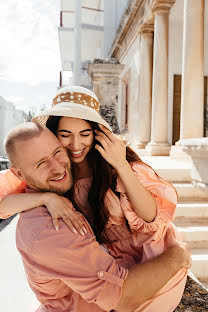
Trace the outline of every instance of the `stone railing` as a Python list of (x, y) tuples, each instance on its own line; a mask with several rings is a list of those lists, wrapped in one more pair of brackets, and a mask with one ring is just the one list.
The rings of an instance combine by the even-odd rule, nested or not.
[(192, 162), (192, 172), (191, 170), (192, 183), (198, 187), (203, 188), (204, 191), (208, 193), (208, 138), (193, 138), (191, 139), (185, 139), (180, 141), (180, 145), (182, 146), (183, 151), (187, 153), (191, 158)]

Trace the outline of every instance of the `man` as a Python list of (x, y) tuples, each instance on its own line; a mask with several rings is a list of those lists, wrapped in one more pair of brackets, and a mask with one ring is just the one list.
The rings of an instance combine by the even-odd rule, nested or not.
[[(133, 311), (140, 305), (146, 301), (165, 285), (170, 278), (182, 267), (190, 267), (189, 251), (183, 243), (179, 243), (168, 237), (170, 247), (164, 254), (153, 260), (143, 264), (139, 264), (128, 270), (118, 266), (113, 257), (103, 250), (97, 242), (89, 225), (83, 216), (83, 222), (88, 231), (84, 236), (73, 233), (67, 227), (64, 222), (60, 221), (60, 229), (56, 232), (53, 227), (50, 217), (45, 207), (37, 207), (21, 214), (17, 227), (17, 246), (22, 257), (29, 284), (41, 303), (39, 311), (52, 311), (61, 312), (65, 311), (82, 312), (97, 312), (113, 310), (123, 312)], [(26, 123), (17, 126), (10, 131), (5, 142), (5, 149), (10, 160), (12, 172), (19, 178), (27, 183), (29, 192), (41, 191), (46, 192), (51, 191), (61, 194), (65, 193), (72, 185), (72, 179), (69, 158), (57, 138), (48, 130), (33, 123)]]

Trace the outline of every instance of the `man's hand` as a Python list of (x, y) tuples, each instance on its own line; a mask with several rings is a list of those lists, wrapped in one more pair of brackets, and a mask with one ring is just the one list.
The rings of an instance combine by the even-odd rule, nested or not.
[(177, 265), (179, 264), (181, 266), (178, 268), (187, 267), (185, 268), (190, 268), (191, 266), (191, 252), (189, 248), (187, 243), (177, 240), (176, 239), (173, 231), (170, 227), (167, 231), (166, 241), (168, 248), (167, 252), (171, 254), (172, 253)]
[(74, 233), (79, 233), (82, 235), (88, 231), (86, 229), (82, 222), (82, 220), (79, 215), (74, 208), (72, 204), (69, 200), (62, 196), (52, 193), (46, 192), (48, 193), (44, 193), (44, 204), (48, 210), (51, 215), (52, 219), (52, 223), (57, 231), (59, 228), (58, 218), (62, 218), (70, 230)]

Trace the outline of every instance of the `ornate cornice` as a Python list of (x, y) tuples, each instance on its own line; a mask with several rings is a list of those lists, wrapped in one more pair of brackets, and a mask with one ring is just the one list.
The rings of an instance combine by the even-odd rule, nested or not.
[(169, 13), (170, 9), (174, 4), (176, 0), (131, 0), (128, 5), (124, 13), (119, 26), (113, 43), (109, 52), (109, 56), (112, 57), (118, 58), (121, 62), (128, 50), (131, 45), (135, 40), (138, 34), (143, 35), (147, 35), (152, 36), (154, 21), (154, 14), (160, 12)]
[(152, 12), (156, 13), (165, 12), (169, 12), (172, 7), (175, 3), (176, 0), (154, 0), (152, 6)]
[(141, 6), (144, 1), (145, 0), (132, 0), (130, 1), (129, 1), (128, 5), (121, 19), (120, 24), (117, 30), (117, 32), (110, 50), (109, 52), (109, 56), (111, 57), (115, 57), (117, 56), (122, 45), (125, 40), (127, 34), (132, 27), (132, 25), (135, 21), (135, 19)]
[(133, 42), (138, 35), (138, 30), (142, 24), (153, 24), (154, 16), (150, 8), (152, 0), (131, 0), (128, 5), (124, 13), (119, 26), (113, 43), (109, 52), (109, 57), (117, 57), (120, 61), (122, 58), (125, 54), (127, 45), (129, 48)]

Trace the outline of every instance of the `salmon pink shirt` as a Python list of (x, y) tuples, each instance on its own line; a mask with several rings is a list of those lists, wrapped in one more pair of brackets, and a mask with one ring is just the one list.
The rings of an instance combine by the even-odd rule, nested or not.
[(71, 232), (63, 221), (60, 220), (60, 228), (57, 232), (52, 225), (51, 218), (46, 208), (42, 207), (38, 207), (21, 213), (17, 226), (16, 235), (16, 239), (17, 247), (22, 257), (23, 262), (28, 282), (31, 288), (35, 294), (41, 305), (37, 311), (40, 312), (46, 311), (61, 312), (93, 312), (110, 311), (115, 307), (120, 299), (123, 283), (127, 275), (128, 270), (117, 265), (113, 257), (103, 250), (98, 243), (87, 221), (82, 217), (88, 232), (83, 236)]
[[(56, 232), (53, 228), (50, 217), (46, 209), (42, 207), (33, 209), (21, 214), (17, 229), (17, 246), (22, 256), (29, 283), (41, 303), (45, 306), (42, 311), (69, 311), (78, 312), (109, 311), (115, 307), (119, 300), (123, 283), (127, 275), (127, 270), (134, 264), (150, 260), (167, 250), (166, 235), (167, 230), (170, 226), (175, 234), (175, 228), (172, 222), (175, 213), (177, 197), (174, 187), (158, 177), (150, 167), (142, 163), (134, 162), (131, 167), (140, 182), (155, 198), (157, 205), (157, 214), (155, 220), (149, 223), (140, 218), (135, 212), (129, 200), (124, 185), (118, 176), (116, 190), (119, 196), (110, 190), (106, 193), (105, 203), (109, 211), (110, 216), (106, 228), (106, 234), (110, 242), (107, 246), (110, 255), (101, 250), (92, 233), (88, 241), (77, 234), (72, 234), (61, 221), (61, 229)], [(184, 268), (178, 271), (159, 292), (146, 302), (133, 311), (136, 312), (173, 312), (179, 303), (183, 293), (186, 281), (187, 269)], [(91, 184), (92, 178), (86, 178), (77, 181), (75, 185), (75, 195), (83, 215), (91, 221), (92, 214), (88, 201), (88, 194)], [(24, 192), (26, 185), (21, 182), (8, 171), (0, 172), (0, 185), (4, 185), (4, 190), (0, 190), (2, 198), (10, 193), (19, 192)], [(47, 302), (58, 302), (60, 308), (49, 307)], [(27, 252), (20, 245), (30, 246)], [(92, 275), (87, 275), (88, 267)], [(97, 246), (93, 252), (93, 244)], [(80, 246), (87, 247), (83, 251)], [(79, 258), (75, 250), (79, 250)], [(76, 272), (81, 274), (77, 277)]]

